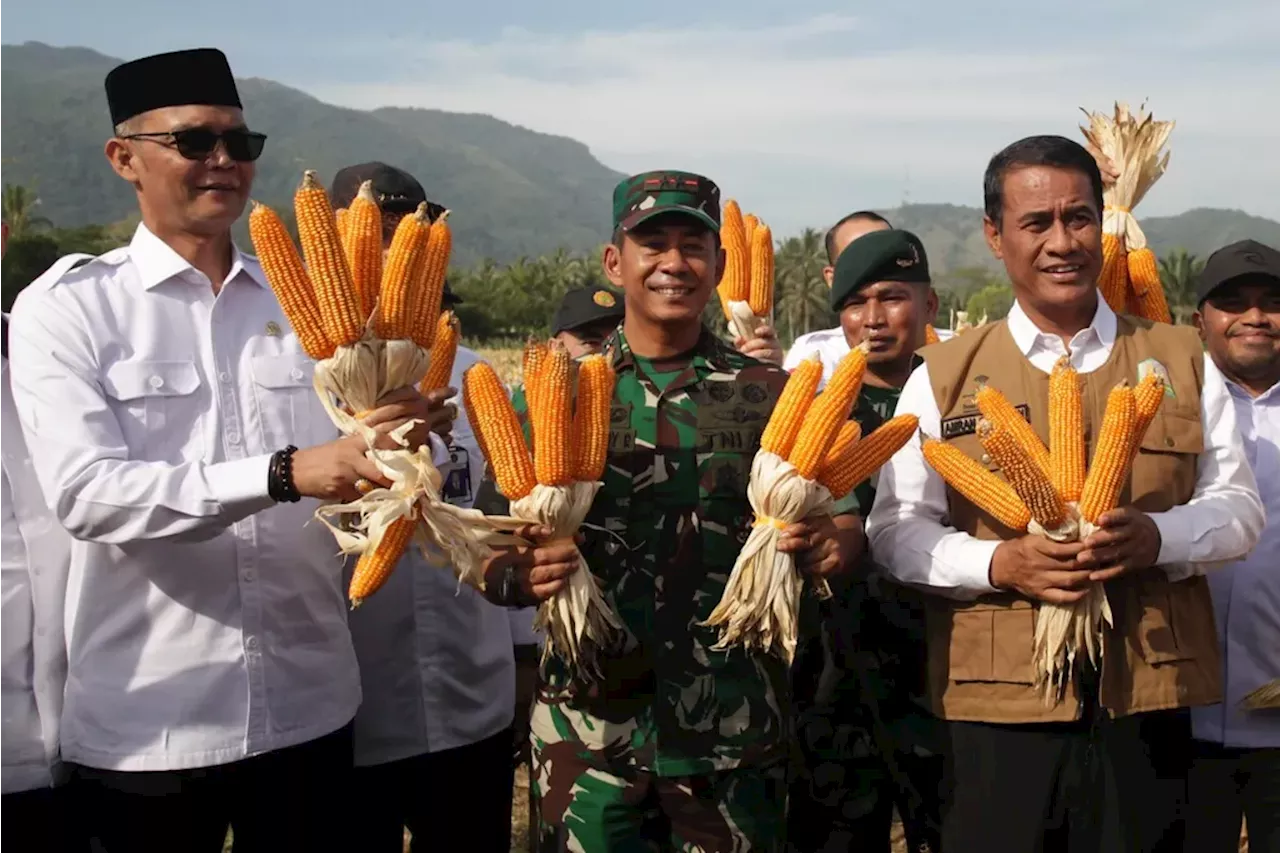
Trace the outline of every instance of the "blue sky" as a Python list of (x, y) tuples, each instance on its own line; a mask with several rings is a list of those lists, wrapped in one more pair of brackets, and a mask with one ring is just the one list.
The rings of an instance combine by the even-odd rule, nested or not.
[(226, 50), (238, 75), (271, 78), (342, 106), (402, 105), (487, 113), (527, 127), (580, 139), (605, 164), (622, 171), (681, 167), (706, 174), (785, 235), (805, 225), (822, 225), (854, 207), (887, 208), (904, 200), (979, 205), (982, 169), (992, 152), (1031, 133), (1060, 133), (1080, 140), (1081, 108), (1108, 110), (1115, 99), (1148, 103), (1159, 118), (1176, 118), (1169, 171), (1138, 209), (1148, 215), (1175, 213), (1196, 206), (1233, 207), (1280, 220), (1280, 3), (1269, 0), (1076, 1), (1071, 4), (921, 2), (898, 6), (794, 0), (655, 0), (640, 5), (602, 2), (368, 2), (369, 20), (353, 18), (353, 0), (223, 0), (179, 17), (170, 0), (119, 0), (109, 21), (87, 13), (89, 0), (41, 0), (4, 7), (3, 41), (87, 46), (119, 58), (208, 43)]

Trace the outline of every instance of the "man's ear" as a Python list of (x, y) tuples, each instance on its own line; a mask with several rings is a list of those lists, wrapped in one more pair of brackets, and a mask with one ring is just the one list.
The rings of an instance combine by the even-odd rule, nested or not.
[(984, 236), (990, 251), (997, 260), (1003, 261), (1002, 248), (1000, 230), (989, 217), (984, 216), (983, 223), (983, 228)]
[(830, 265), (826, 265), (823, 269), (822, 274), (823, 278), (829, 290), (832, 287), (834, 274), (834, 266)]
[(1192, 316), (1192, 323), (1198, 334), (1202, 343), (1207, 343), (1207, 333), (1204, 324), (1204, 318), (1201, 310), (1196, 310)]
[[(602, 268), (606, 277), (613, 286), (620, 289), (624, 286), (621, 271), (622, 251), (618, 246), (611, 242), (606, 244), (602, 253)], [(723, 260), (723, 251), (721, 255)]]
[(132, 184), (137, 184), (139, 177), (134, 162), (134, 153), (126, 141), (113, 137), (104, 144), (104, 153), (113, 170), (122, 178)]
[(935, 290), (932, 286), (928, 286), (926, 294), (925, 313), (925, 321), (929, 324), (935, 324), (939, 307), (939, 301), (938, 296)]

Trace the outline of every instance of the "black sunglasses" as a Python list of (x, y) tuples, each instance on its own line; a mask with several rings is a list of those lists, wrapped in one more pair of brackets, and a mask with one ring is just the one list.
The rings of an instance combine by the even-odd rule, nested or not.
[[(166, 132), (138, 133), (121, 136), (122, 139), (141, 139), (172, 146), (185, 158), (191, 160), (205, 160), (212, 154), (220, 140), (225, 145), (228, 155), (234, 160), (242, 162), (256, 161), (262, 153), (267, 135), (240, 128), (219, 132), (203, 127), (195, 127)], [(169, 137), (165, 141), (159, 137)]]

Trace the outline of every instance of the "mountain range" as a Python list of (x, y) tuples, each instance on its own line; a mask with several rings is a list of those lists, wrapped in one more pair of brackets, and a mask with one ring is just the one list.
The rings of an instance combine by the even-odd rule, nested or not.
[[(253, 197), (286, 212), (303, 169), (315, 169), (326, 183), (341, 166), (378, 159), (408, 170), (422, 182), (430, 198), (453, 209), (454, 263), (466, 266), (487, 257), (501, 263), (557, 250), (592, 251), (608, 236), (611, 188), (623, 176), (596, 159), (584, 144), (568, 138), (532, 131), (489, 116), (422, 109), (387, 108), (365, 111), (330, 105), (300, 91), (268, 80), (250, 78), (237, 81), (249, 123), (270, 137), (258, 167)], [(133, 194), (105, 165), (101, 146), (111, 131), (102, 79), (119, 60), (88, 49), (31, 43), (0, 47), (4, 182), (32, 187), (41, 201), (38, 213), (60, 226), (116, 222), (135, 214)], [(883, 212), (895, 225), (916, 231), (929, 251), (931, 267), (940, 272), (966, 267), (997, 268), (982, 242), (980, 210), (956, 205), (914, 204)], [(1235, 210), (1195, 209), (1176, 216), (1143, 218), (1142, 225), (1158, 255), (1178, 247), (1202, 256), (1225, 243), (1247, 237), (1280, 246), (1280, 223)], [(243, 219), (237, 230), (244, 239)]]

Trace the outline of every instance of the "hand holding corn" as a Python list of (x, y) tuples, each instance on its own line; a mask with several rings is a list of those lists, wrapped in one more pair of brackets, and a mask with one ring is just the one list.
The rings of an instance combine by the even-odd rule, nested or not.
[(1097, 435), (1092, 463), (1086, 469), (1081, 381), (1066, 356), (1055, 365), (1049, 381), (1049, 447), (1045, 445), (1027, 422), (998, 390), (985, 385), (974, 396), (981, 416), (976, 430), (984, 452), (1004, 473), (1004, 481), (954, 445), (926, 437), (921, 445), (925, 458), (951, 486), (1015, 535), (1030, 530), (1031, 536), (1010, 537), (996, 548), (989, 571), (993, 587), (1014, 590), (1042, 603), (1035, 624), (1035, 656), (1038, 684), (1044, 688), (1047, 701), (1055, 701), (1071, 677), (1077, 653), (1084, 650), (1095, 664), (1101, 655), (1103, 626), (1112, 620), (1103, 582), (1131, 569), (1153, 564), (1159, 552), (1159, 535), (1149, 517), (1131, 508), (1117, 508), (1139, 447), (1164, 397), (1164, 380), (1155, 372), (1145, 375), (1134, 389), (1123, 381), (1111, 390)]
[[(484, 570), (486, 598), (500, 606), (534, 606), (553, 597), (565, 588), (571, 575), (578, 571), (583, 562), (576, 541), (555, 541), (553, 529), (544, 525), (528, 524), (516, 529), (513, 535), (534, 544), (495, 547), (493, 555), (486, 563)], [(509, 599), (501, 599), (505, 586)]]
[(790, 663), (796, 646), (796, 621), (803, 582), (796, 559), (816, 571), (819, 593), (830, 592), (819, 575), (841, 568), (844, 555), (830, 515), (832, 499), (842, 497), (887, 461), (917, 430), (914, 416), (906, 415), (892, 419), (864, 439), (856, 422), (848, 420), (865, 372), (867, 347), (863, 345), (852, 350), (839, 364), (822, 394), (814, 396), (823, 371), (816, 357), (803, 362), (790, 375), (764, 431), (748, 482), (748, 498), (756, 517), (717, 607), (703, 624), (721, 629), (716, 650), (738, 645), (774, 652)]

